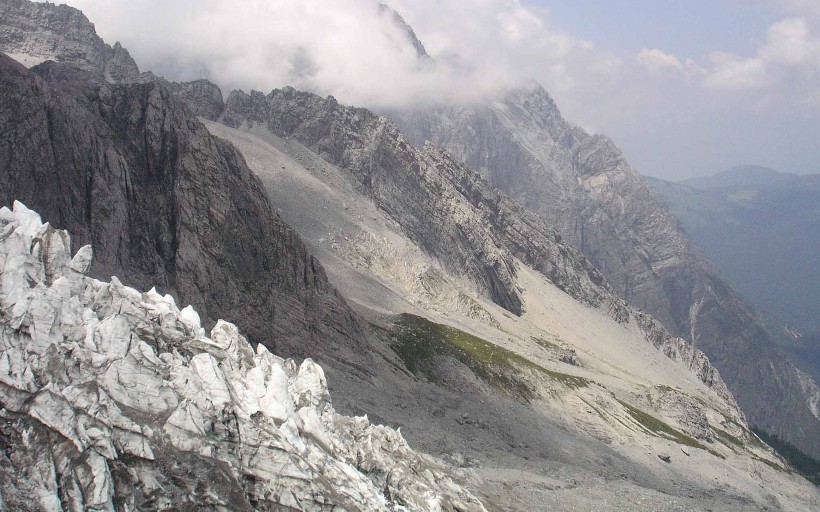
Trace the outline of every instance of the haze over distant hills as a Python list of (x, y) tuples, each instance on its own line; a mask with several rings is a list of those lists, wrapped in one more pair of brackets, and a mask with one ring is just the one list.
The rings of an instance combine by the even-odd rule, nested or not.
[(659, 192), (670, 210), (704, 253), (739, 290), (766, 310), (781, 317), (802, 330), (820, 330), (820, 256), (820, 174), (808, 175), (789, 174), (758, 166), (742, 166), (729, 169), (712, 176), (695, 178), (674, 183), (647, 177), (647, 182)]
[(742, 187), (765, 186), (788, 181), (798, 176), (797, 174), (781, 172), (768, 167), (752, 165), (739, 165), (709, 176), (701, 176), (677, 181), (680, 183), (701, 190), (712, 190), (730, 187)]

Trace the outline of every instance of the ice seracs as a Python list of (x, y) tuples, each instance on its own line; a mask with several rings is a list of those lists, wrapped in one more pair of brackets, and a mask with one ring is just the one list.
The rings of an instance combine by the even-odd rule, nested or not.
[(196, 312), (190, 307), (179, 310), (173, 298), (151, 290), (142, 294), (115, 279), (105, 283), (85, 276), (93, 254), (88, 245), (72, 256), (69, 234), (42, 223), (38, 215), (17, 201), (12, 209), (0, 208), (0, 329), (0, 477), (0, 502), (12, 509), (57, 510), (99, 510), (174, 509), (189, 506), (223, 510), (441, 510), (484, 511), (477, 497), (453, 480), (447, 468), (430, 457), (415, 453), (396, 430), (370, 424), (366, 417), (345, 417), (334, 412), (322, 368), (308, 358), (300, 364), (279, 358), (260, 345), (254, 350), (234, 325), (220, 320), (207, 337)]

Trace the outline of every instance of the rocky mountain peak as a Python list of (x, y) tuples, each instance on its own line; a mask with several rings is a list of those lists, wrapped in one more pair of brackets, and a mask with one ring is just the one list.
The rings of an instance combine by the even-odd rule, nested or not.
[(96, 33), (94, 26), (80, 10), (66, 5), (57, 5), (19, 0), (0, 0), (0, 51), (4, 52), (29, 67), (47, 60), (53, 60), (96, 73), (109, 82), (119, 82), (137, 78), (141, 73), (128, 52), (117, 42), (113, 48), (105, 43)]
[(417, 56), (422, 59), (430, 58), (424, 46), (417, 36), (414, 30), (395, 9), (384, 3), (379, 3), (378, 8), (378, 12), (391, 24), (395, 27), (405, 36), (406, 42), (410, 44), (415, 51)]
[(203, 117), (210, 120), (215, 120), (220, 116), (225, 107), (221, 89), (210, 81), (203, 79), (182, 83), (169, 83), (169, 86), (175, 95), (180, 99), (199, 116)]
[[(602, 135), (591, 135), (565, 121), (544, 89), (536, 87), (511, 91), (483, 104), (412, 108), (387, 114), (407, 139), (419, 148), (428, 140), (441, 147), (559, 231), (564, 240), (581, 250), (624, 300), (657, 318), (673, 335), (685, 338), (704, 350), (723, 373), (729, 376), (728, 384), (754, 424), (789, 438), (803, 449), (817, 456), (820, 437), (820, 420), (812, 413), (813, 391), (781, 347), (795, 345), (795, 336), (782, 326), (764, 318), (760, 311), (741, 297), (700, 254), (655, 193), (630, 166), (612, 140)], [(764, 397), (791, 396), (789, 409), (800, 418), (800, 428), (782, 417), (782, 405)], [(754, 357), (752, 347), (766, 347), (766, 356), (779, 362), (764, 368), (762, 359)]]
[(556, 134), (570, 131), (571, 127), (562, 116), (557, 105), (543, 86), (533, 81), (525, 86), (513, 89), (504, 94), (505, 102), (512, 106), (518, 107), (529, 115), (544, 129)]

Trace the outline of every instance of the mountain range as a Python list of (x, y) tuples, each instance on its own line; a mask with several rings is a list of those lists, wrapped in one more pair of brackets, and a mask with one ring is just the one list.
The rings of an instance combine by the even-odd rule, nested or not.
[[(653, 189), (643, 181), (608, 137), (597, 134), (591, 135), (564, 119), (551, 97), (539, 84), (530, 84), (480, 104), (428, 106), (385, 112), (415, 146), (429, 141), (443, 148), (556, 229), (562, 238), (577, 248), (599, 269), (619, 296), (658, 319), (673, 335), (685, 338), (703, 350), (722, 373), (734, 395), (755, 426), (788, 440), (816, 458), (820, 457), (820, 419), (817, 381), (799, 369), (792, 350), (802, 344), (786, 324), (772, 320), (732, 288), (687, 236)], [(404, 24), (410, 42), (415, 38), (412, 28)], [(791, 414), (787, 419), (781, 413), (784, 402)], [(419, 59), (430, 58), (420, 52)]]
[[(56, 468), (32, 479), (57, 483), (43, 495), (67, 508), (80, 508), (77, 496), (94, 496), (93, 506), (152, 508), (181, 499), (187, 506), (328, 509), (490, 510), (585, 509), (605, 502), (608, 509), (814, 509), (819, 494), (751, 431), (760, 427), (814, 454), (818, 446), (817, 385), (792, 359), (797, 342), (788, 329), (760, 313), (719, 277), (607, 137), (587, 134), (564, 120), (544, 89), (528, 86), (487, 104), (377, 113), (292, 88), (224, 95), (211, 82), (174, 83), (140, 71), (122, 46), (107, 47), (80, 12), (63, 6), (6, 0), (0, 2), (0, 49), (27, 66), (0, 56), (0, 177), (0, 200), (9, 206), (20, 200), (67, 234), (37, 225), (21, 203), (4, 212), (3, 349), (10, 375), (34, 375), (34, 380), (4, 381), (5, 502), (22, 504), (29, 466)], [(96, 330), (96, 322), (121, 323), (119, 335), (144, 340), (155, 354), (127, 371), (138, 380), (159, 373), (183, 405), (168, 417), (140, 413), (141, 394), (106, 384), (105, 392), (141, 433), (141, 446), (174, 446), (164, 460), (129, 450), (106, 415), (43, 417), (40, 396), (65, 396), (129, 362), (131, 347), (116, 358), (95, 354), (112, 333)], [(260, 425), (269, 420), (286, 436), (286, 417), (253, 414), (240, 384), (261, 363), (220, 318), (234, 322), (256, 350), (320, 363), (280, 363), (292, 381), (296, 435), (306, 442), (311, 473), (287, 474), (301, 482), (292, 496), (282, 492), (289, 482), (245, 454), (258, 451)], [(411, 447), (434, 454), (438, 461), (417, 454), (383, 428), (333, 415), (319, 372), (325, 373), (336, 410), (401, 428)], [(96, 281), (61, 292), (62, 274), (77, 259)], [(187, 367), (214, 375), (192, 396), (172, 374)], [(30, 304), (59, 293), (77, 314), (57, 317)], [(71, 339), (59, 334), (75, 327), (90, 332), (95, 349), (73, 356)], [(29, 337), (62, 361), (77, 361), (77, 372), (39, 361)], [(109, 448), (104, 453), (68, 431), (77, 424)], [(403, 25), (419, 58), (431, 58), (399, 15), (384, 18)], [(174, 304), (193, 304), (211, 335), (207, 341), (189, 311)], [(128, 297), (113, 313), (100, 288)], [(303, 367), (314, 397), (299, 397)], [(204, 460), (219, 460), (221, 474), (205, 473)], [(52, 448), (46, 439), (69, 440), (75, 448)], [(186, 474), (168, 470), (195, 456)], [(110, 481), (107, 493), (89, 492), (100, 481)], [(200, 430), (194, 437), (175, 433), (193, 425)], [(152, 357), (170, 366), (166, 376)], [(349, 502), (351, 487), (364, 497)]]

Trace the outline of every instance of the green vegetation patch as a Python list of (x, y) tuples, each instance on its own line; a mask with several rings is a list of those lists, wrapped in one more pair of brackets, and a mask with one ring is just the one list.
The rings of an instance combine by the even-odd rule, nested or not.
[(666, 385), (660, 384), (662, 385), (656, 385), (655, 388), (662, 392), (667, 393), (679, 393), (680, 391), (679, 389)]
[(675, 429), (661, 420), (642, 411), (629, 404), (618, 399), (618, 402), (625, 408), (632, 418), (650, 432), (659, 437), (669, 439), (683, 445), (705, 450), (720, 458), (725, 458), (724, 456), (710, 449), (693, 438)]
[[(755, 460), (764, 464), (778, 471), (791, 474), (793, 472), (783, 467), (769, 460), (765, 459), (751, 453), (751, 457)], [(818, 482), (807, 477), (807, 478), (815, 483), (815, 485), (820, 485)]]
[(742, 448), (745, 446), (742, 440), (723, 430), (715, 427), (710, 427), (712, 430), (724, 444), (738, 446), (736, 447)]
[(390, 333), (392, 340), (391, 346), (403, 361), (407, 369), (415, 375), (422, 374), (434, 382), (440, 382), (440, 377), (434, 370), (434, 360), (438, 357), (452, 357), (468, 367), (476, 376), (495, 388), (527, 401), (533, 398), (533, 391), (520, 377), (521, 369), (533, 370), (574, 389), (590, 385), (587, 379), (548, 370), (520, 355), (453, 327), (435, 323), (421, 317), (410, 314), (402, 314)]

